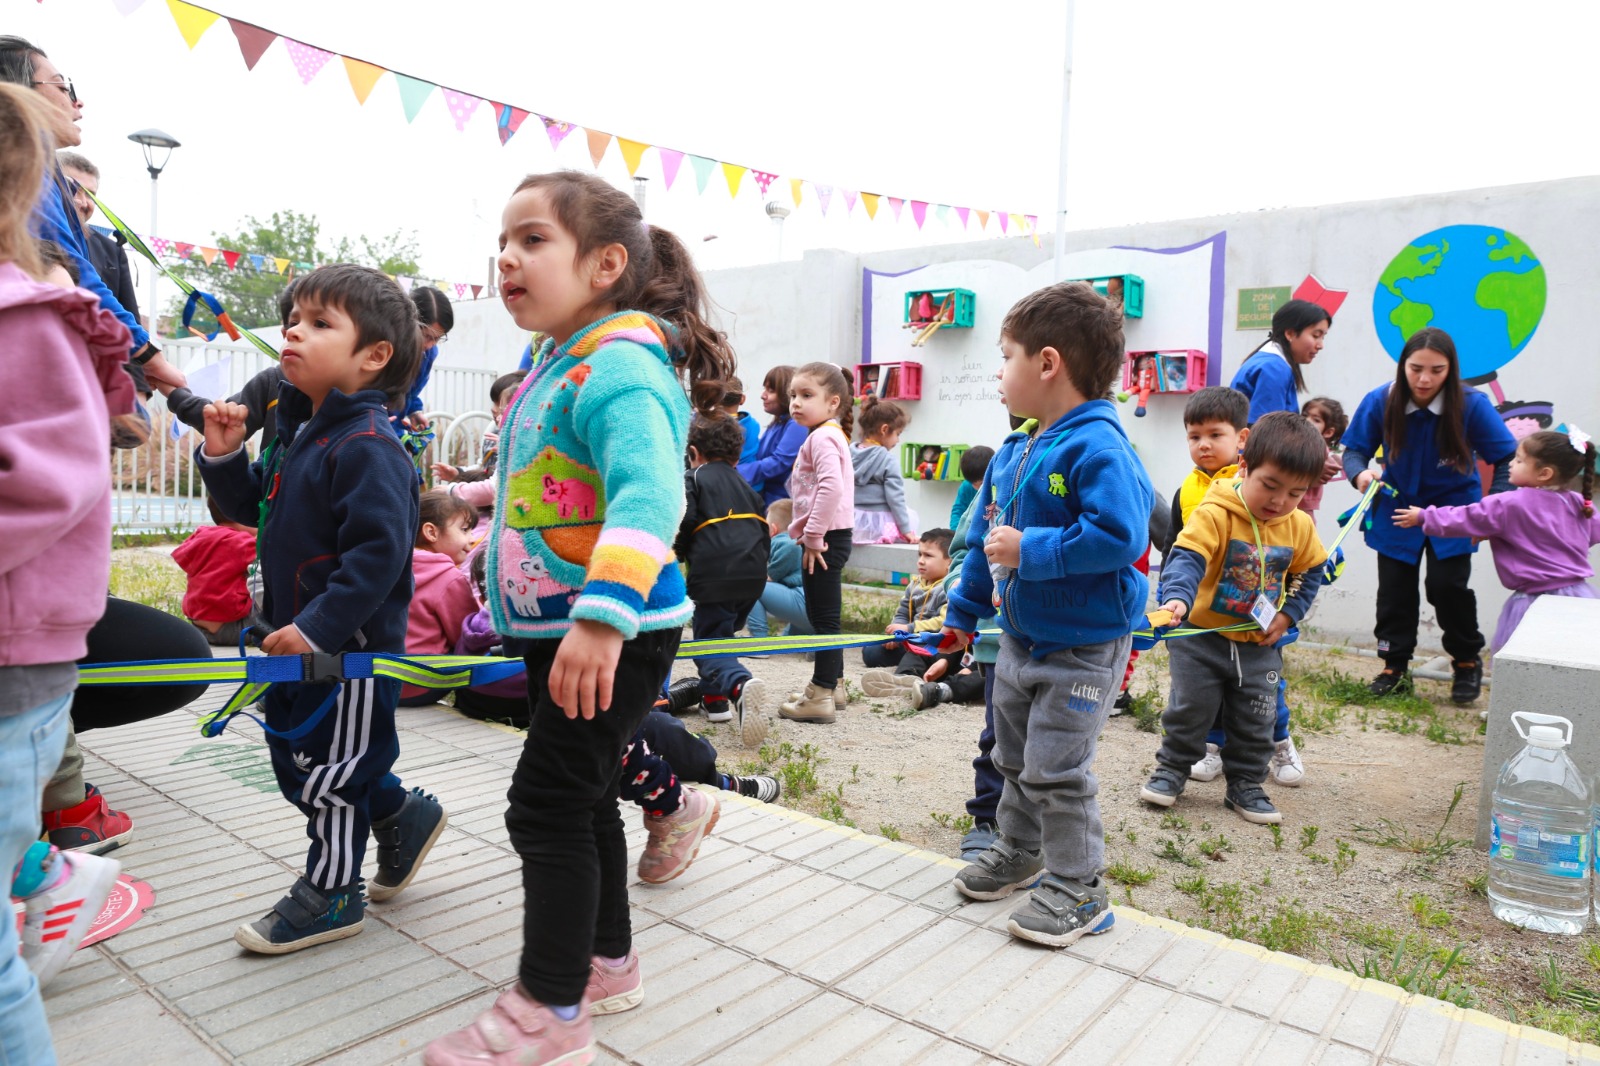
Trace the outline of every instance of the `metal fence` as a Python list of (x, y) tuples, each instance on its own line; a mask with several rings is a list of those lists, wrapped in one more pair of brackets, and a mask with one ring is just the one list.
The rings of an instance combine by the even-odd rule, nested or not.
[[(138, 449), (114, 450), (111, 457), (113, 534), (184, 534), (210, 521), (203, 483), (192, 459), (201, 435), (173, 417), (159, 393), (149, 404), (153, 430), (150, 441)], [(431, 463), (443, 460), (459, 467), (481, 462), (483, 433), (493, 422), (484, 408), (496, 371), (453, 367), (436, 367), (422, 395), (426, 414), (437, 435), (423, 459), (425, 479), (431, 485)], [(233, 396), (272, 360), (249, 345), (218, 344), (195, 340), (164, 342), (165, 356), (188, 376), (192, 391), (209, 398)], [(259, 434), (246, 444), (253, 455), (259, 450)]]

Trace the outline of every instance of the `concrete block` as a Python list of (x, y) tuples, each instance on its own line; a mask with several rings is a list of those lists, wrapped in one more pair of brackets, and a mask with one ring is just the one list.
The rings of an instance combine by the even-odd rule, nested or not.
[(846, 565), (850, 571), (877, 580), (886, 580), (890, 572), (916, 574), (917, 545), (913, 544), (854, 544), (852, 548), (850, 557)]
[[(1447, 1045), (1451, 1029), (1460, 1011), (1437, 1002), (1425, 999), (1416, 999), (1407, 1005), (1404, 1014), (1385, 1054), (1388, 1061), (1409, 1066), (1430, 1066), (1440, 1061)], [(1564, 1053), (1559, 1060), (1565, 1062)]]
[(1495, 683), (1491, 689), (1479, 793), (1479, 806), (1475, 847), (1488, 850), (1490, 813), (1494, 786), (1503, 765), (1523, 744), (1509, 717), (1515, 710), (1560, 715), (1573, 721), (1573, 742), (1568, 752), (1586, 776), (1600, 770), (1600, 643), (1594, 636), (1600, 629), (1600, 601), (1548, 596), (1535, 600), (1511, 639), (1493, 659)]

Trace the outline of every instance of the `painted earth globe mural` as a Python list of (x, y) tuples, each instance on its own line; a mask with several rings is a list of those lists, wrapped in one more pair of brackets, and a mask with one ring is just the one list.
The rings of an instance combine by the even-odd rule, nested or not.
[(1547, 286), (1544, 266), (1525, 241), (1504, 229), (1471, 224), (1447, 226), (1417, 237), (1400, 250), (1382, 273), (1374, 294), (1373, 317), (1379, 340), (1397, 362), (1406, 339), (1419, 329), (1429, 326), (1445, 329), (1456, 343), (1463, 377), (1470, 381), (1489, 381), (1524, 349), (1536, 330), (1545, 308)]

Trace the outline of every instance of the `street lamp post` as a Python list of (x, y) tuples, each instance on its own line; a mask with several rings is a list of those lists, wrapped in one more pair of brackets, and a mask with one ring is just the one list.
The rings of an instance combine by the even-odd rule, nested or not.
[(791, 213), (791, 209), (779, 201), (775, 200), (767, 203), (764, 208), (765, 213), (773, 221), (776, 234), (776, 261), (783, 261), (783, 227), (784, 221)]
[[(157, 201), (158, 179), (168, 162), (173, 149), (181, 146), (179, 141), (162, 131), (151, 128), (129, 134), (129, 139), (141, 145), (151, 180), (151, 201), (150, 236), (157, 236)], [(150, 332), (154, 334), (158, 325), (157, 294), (158, 271), (152, 266), (150, 273), (150, 289), (148, 309)], [(156, 151), (165, 151), (158, 164), (155, 159)]]

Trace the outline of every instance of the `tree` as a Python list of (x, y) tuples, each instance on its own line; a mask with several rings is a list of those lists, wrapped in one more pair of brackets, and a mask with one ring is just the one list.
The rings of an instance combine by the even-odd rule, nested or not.
[[(197, 254), (184, 264), (172, 268), (172, 273), (219, 300), (236, 325), (251, 329), (281, 324), (276, 297), (292, 276), (307, 271), (307, 265), (329, 262), (354, 262), (375, 267), (389, 274), (414, 276), (418, 273), (416, 233), (399, 230), (376, 239), (364, 235), (353, 241), (345, 237), (330, 249), (321, 243), (320, 223), (315, 215), (286, 210), (261, 220), (249, 215), (242, 220), (236, 233), (217, 232), (212, 235), (216, 247), (244, 253), (231, 270), (220, 255), (208, 266)], [(290, 265), (281, 275), (272, 263), (258, 271), (249, 256), (253, 254), (288, 261)], [(180, 298), (167, 308), (175, 323), (181, 320), (185, 300)], [(212, 317), (202, 309), (195, 316), (195, 327), (207, 329)]]

